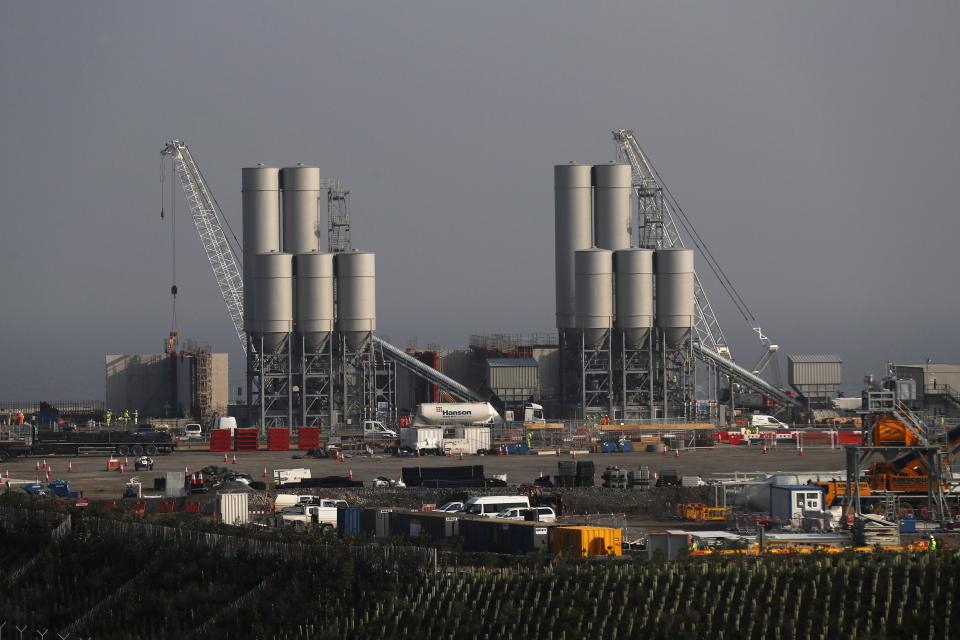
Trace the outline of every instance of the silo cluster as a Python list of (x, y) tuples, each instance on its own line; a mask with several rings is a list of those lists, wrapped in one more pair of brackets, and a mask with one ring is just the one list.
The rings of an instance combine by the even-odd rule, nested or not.
[[(294, 335), (307, 353), (324, 349), (335, 329), (344, 332), (351, 346), (358, 346), (376, 328), (375, 279), (374, 254), (356, 251), (335, 255), (320, 252), (319, 209), (321, 184), (319, 168), (300, 165), (280, 169), (260, 165), (243, 169), (243, 254), (245, 326), (253, 339), (254, 349), (270, 352), (282, 347), (285, 338)], [(334, 281), (341, 301), (339, 318), (335, 317)]]
[(582, 330), (589, 345), (596, 346), (604, 330), (614, 328), (624, 332), (626, 342), (634, 346), (640, 344), (654, 325), (662, 331), (669, 346), (676, 346), (688, 337), (693, 326), (694, 306), (694, 274), (692, 250), (680, 248), (654, 249), (631, 247), (631, 165), (614, 163), (592, 166), (573, 163), (555, 166), (555, 220), (556, 308), (557, 328)]
[(554, 166), (555, 205), (556, 321), (564, 351), (562, 377), (575, 392), (564, 392), (570, 400), (578, 394), (578, 415), (615, 413), (615, 404), (623, 417), (642, 404), (644, 408), (635, 412), (636, 416), (674, 415), (677, 405), (667, 406), (677, 398), (689, 397), (688, 386), (679, 391), (667, 390), (678, 378), (676, 371), (688, 372), (695, 312), (693, 251), (685, 248), (633, 247), (631, 202), (632, 172), (629, 164), (588, 165), (573, 163)]
[(338, 416), (343, 416), (358, 388), (364, 387), (356, 361), (370, 344), (376, 326), (375, 255), (359, 251), (331, 254), (320, 250), (320, 197), (323, 186), (318, 168), (302, 165), (280, 168), (260, 166), (243, 168), (243, 265), (245, 326), (248, 337), (247, 385), (249, 405), (260, 413), (251, 419), (264, 428), (333, 425)]

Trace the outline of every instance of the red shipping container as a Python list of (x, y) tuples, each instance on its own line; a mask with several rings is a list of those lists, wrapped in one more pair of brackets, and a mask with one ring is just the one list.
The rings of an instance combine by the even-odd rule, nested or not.
[(195, 500), (186, 500), (184, 503), (184, 511), (188, 513), (200, 513), (200, 502)]
[(278, 428), (268, 429), (268, 451), (286, 451), (290, 449), (290, 432), (288, 429)]
[(298, 430), (298, 449), (301, 451), (306, 451), (320, 447), (320, 427), (300, 427)]

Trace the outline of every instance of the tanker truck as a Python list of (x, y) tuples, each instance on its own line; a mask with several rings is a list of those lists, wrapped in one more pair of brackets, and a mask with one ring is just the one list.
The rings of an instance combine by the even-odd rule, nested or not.
[[(419, 405), (411, 427), (401, 429), (400, 444), (402, 449), (440, 455), (475, 454), (489, 451), (492, 447), (491, 425), (501, 424), (505, 421), (490, 403), (424, 403)], [(543, 407), (532, 403), (524, 407), (525, 422), (543, 422)]]

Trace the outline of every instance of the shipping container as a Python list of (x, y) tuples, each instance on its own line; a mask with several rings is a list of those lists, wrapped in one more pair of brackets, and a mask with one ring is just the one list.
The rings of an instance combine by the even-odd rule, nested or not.
[(684, 555), (689, 548), (690, 540), (690, 536), (686, 531), (680, 530), (667, 530), (660, 532), (649, 532), (647, 535), (647, 541), (646, 548), (648, 560), (653, 560), (658, 552), (661, 553), (664, 560), (675, 560)]
[(221, 523), (231, 525), (241, 525), (249, 523), (248, 493), (225, 493), (218, 496), (218, 519)]
[(430, 541), (437, 541), (449, 538), (455, 537), (459, 534), (458, 523), (458, 518), (441, 513), (393, 511), (390, 515), (390, 532), (395, 535), (411, 538), (423, 538)]
[(474, 455), (480, 452), (489, 450), (492, 445), (490, 428), (486, 426), (452, 426), (443, 428), (443, 450), (455, 454), (460, 453)]
[(357, 507), (346, 507), (337, 510), (337, 533), (340, 538), (357, 535), (361, 533), (361, 509)]
[(549, 548), (549, 532), (553, 525), (538, 522), (512, 521), (471, 517), (460, 519), (459, 528), (460, 535), (463, 539), (464, 550), (478, 552), (507, 553), (519, 553), (546, 552)]
[(553, 553), (569, 557), (582, 557), (612, 555), (617, 556), (622, 555), (622, 531), (617, 528), (584, 526), (558, 526), (551, 529), (550, 534), (550, 549)]

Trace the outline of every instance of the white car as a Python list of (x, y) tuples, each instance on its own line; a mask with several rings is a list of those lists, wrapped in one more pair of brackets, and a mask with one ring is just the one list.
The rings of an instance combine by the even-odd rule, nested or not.
[(199, 440), (203, 439), (203, 432), (201, 424), (191, 423), (184, 426), (184, 439), (189, 440)]
[(524, 508), (516, 507), (501, 511), (493, 517), (500, 519), (525, 520), (526, 512), (535, 512), (538, 516), (538, 522), (556, 523), (556, 515), (554, 511), (551, 507), (540, 507)]
[(461, 502), (448, 502), (441, 505), (435, 509), (433, 509), (434, 512), (453, 513), (462, 511), (464, 504)]

